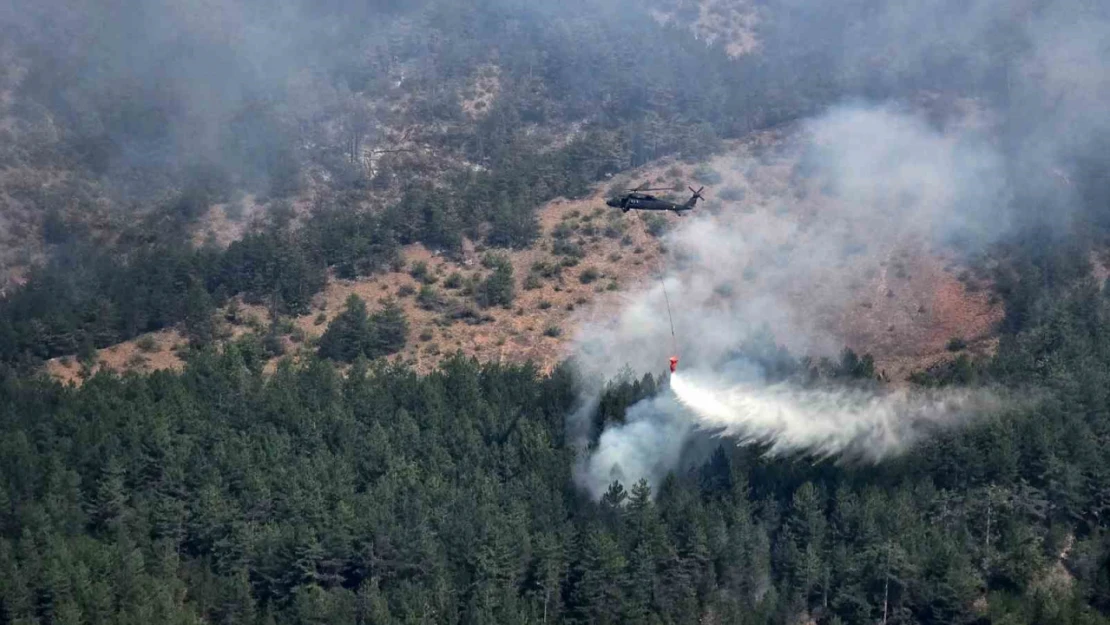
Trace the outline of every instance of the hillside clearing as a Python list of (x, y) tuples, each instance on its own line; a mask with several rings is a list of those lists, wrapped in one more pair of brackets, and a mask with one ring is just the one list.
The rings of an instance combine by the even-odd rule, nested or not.
[[(296, 342), (285, 338), (287, 356), (309, 348), (341, 310), (348, 295), (357, 293), (373, 310), (389, 297), (398, 301), (411, 327), (405, 349), (389, 358), (409, 361), (420, 372), (432, 371), (443, 356), (457, 352), (483, 360), (517, 363), (530, 360), (546, 372), (566, 357), (575, 322), (612, 316), (629, 294), (649, 286), (662, 269), (661, 229), (696, 217), (618, 212), (603, 205), (609, 189), (647, 182), (681, 188), (709, 175), (703, 210), (715, 217), (782, 231), (782, 221), (791, 227), (783, 242), (803, 251), (815, 219), (832, 210), (820, 194), (801, 191), (790, 159), (767, 156), (782, 138), (763, 132), (744, 141), (731, 142), (721, 154), (701, 166), (666, 159), (595, 186), (588, 198), (551, 200), (538, 211), (541, 236), (532, 248), (524, 250), (479, 250), (468, 240), (460, 259), (454, 262), (418, 244), (404, 247), (402, 269), (354, 281), (331, 277), (325, 290), (314, 298), (311, 313), (291, 320), (299, 335)], [(799, 316), (843, 346), (874, 355), (877, 367), (891, 379), (904, 379), (912, 372), (956, 356), (947, 347), (952, 338), (962, 338), (973, 355), (993, 353), (992, 333), (1003, 312), (987, 281), (970, 278), (956, 257), (935, 251), (917, 240), (899, 239), (887, 249), (865, 249), (841, 262), (831, 283), (815, 272), (812, 285), (794, 285), (781, 291)], [(179, 333), (168, 331), (151, 335), (160, 350), (145, 354), (138, 344), (151, 341), (143, 337), (99, 351), (97, 360), (117, 369), (148, 370), (180, 367), (181, 361), (168, 347), (185, 341)], [(513, 266), (516, 296), (511, 307), (480, 308), (466, 289), (489, 273), (481, 261), (485, 253), (505, 254)], [(238, 320), (229, 327), (231, 337), (271, 323), (265, 308), (239, 305)], [(48, 370), (58, 378), (77, 382), (80, 367), (71, 357), (51, 360)], [(227, 231), (206, 234), (226, 245), (239, 229), (229, 222)], [(763, 283), (758, 276), (751, 281), (754, 292), (779, 292), (783, 286)], [(569, 255), (559, 247), (556, 234), (579, 251)], [(830, 297), (814, 297), (824, 289), (841, 288), (845, 293)], [(783, 197), (792, 198), (789, 214), (782, 213)], [(751, 264), (769, 260), (756, 255)]]

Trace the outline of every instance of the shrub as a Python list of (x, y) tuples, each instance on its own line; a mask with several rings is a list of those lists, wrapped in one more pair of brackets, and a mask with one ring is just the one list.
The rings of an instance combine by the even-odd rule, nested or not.
[(462, 287), (460, 293), (467, 296), (474, 295), (477, 291), (482, 280), (478, 274), (473, 274), (464, 278)]
[(434, 310), (442, 303), (440, 297), (435, 288), (430, 285), (424, 285), (417, 296), (416, 300), (419, 307), (425, 310)]
[(562, 335), (562, 331), (560, 327), (552, 325), (545, 328), (544, 333), (545, 336), (556, 338)]
[(151, 335), (144, 335), (137, 340), (136, 345), (141, 352), (150, 353), (157, 352), (159, 348), (157, 343)]
[(648, 216), (644, 219), (647, 231), (651, 235), (655, 237), (659, 237), (665, 232), (667, 225), (666, 219), (659, 215), (652, 214)]
[(512, 265), (507, 262), (503, 262), (486, 278), (476, 293), (479, 304), (484, 307), (497, 306), (510, 307), (515, 297), (515, 289)]
[(961, 337), (954, 337), (950, 339), (947, 345), (947, 350), (954, 352), (962, 350), (966, 348), (967, 344), (966, 340)]
[(537, 274), (544, 278), (555, 278), (560, 276), (562, 272), (562, 267), (560, 264), (552, 263), (547, 263), (543, 261), (537, 261), (532, 265), (531, 270), (533, 274)]
[(552, 245), (552, 252), (557, 255), (575, 258), (583, 257), (584, 253), (580, 245), (565, 238), (555, 239)]
[(430, 285), (437, 282), (438, 278), (434, 273), (430, 271), (426, 262), (422, 261), (415, 262), (410, 270), (410, 275), (419, 282)]
[(579, 281), (583, 284), (590, 284), (599, 278), (599, 273), (594, 267), (590, 267), (585, 269), (580, 273), (579, 277)]
[(566, 222), (560, 222), (552, 231), (552, 238), (557, 239), (566, 239), (573, 233), (573, 229)]
[(280, 335), (272, 331), (266, 333), (262, 341), (263, 350), (272, 357), (276, 357), (284, 355), (285, 351), (285, 345)]

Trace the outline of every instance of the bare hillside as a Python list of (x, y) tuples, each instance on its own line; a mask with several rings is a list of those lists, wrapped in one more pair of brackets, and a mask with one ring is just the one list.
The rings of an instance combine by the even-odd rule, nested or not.
[(658, 3), (658, 7), (650, 9), (652, 16), (662, 24), (673, 24), (689, 29), (697, 39), (711, 45), (717, 44), (722, 46), (729, 57), (734, 58), (757, 53), (761, 45), (756, 33), (759, 22), (759, 16), (754, 3), (738, 0), (669, 0)]
[[(891, 243), (867, 245), (867, 230), (849, 222), (842, 223), (851, 247), (833, 267), (814, 267), (804, 282), (784, 282), (774, 268), (788, 258), (805, 259), (808, 246), (822, 244), (836, 203), (796, 175), (796, 158), (782, 148), (783, 134), (768, 132), (731, 144), (719, 155), (700, 166), (667, 160), (618, 177), (581, 200), (554, 199), (538, 211), (542, 234), (531, 250), (480, 250), (468, 241), (462, 259), (456, 263), (415, 244), (404, 249), (404, 267), (365, 280), (330, 279), (327, 288), (314, 299), (312, 313), (295, 319), (286, 343), (287, 355), (310, 349), (353, 292), (375, 308), (388, 297), (400, 302), (411, 325), (407, 346), (396, 356), (427, 372), (442, 356), (459, 351), (483, 360), (522, 362), (527, 359), (548, 370), (567, 355), (568, 340), (579, 322), (614, 315), (629, 293), (651, 287), (663, 269), (665, 231), (704, 219), (734, 221), (758, 236), (739, 252), (747, 255), (745, 279), (752, 297), (775, 292), (792, 301), (795, 314), (829, 338), (831, 348), (848, 347), (873, 354), (888, 377), (897, 378), (954, 356), (952, 338), (961, 340), (956, 347), (987, 354), (993, 347), (990, 336), (1003, 311), (988, 283), (972, 275), (957, 258), (912, 237), (882, 239)], [(622, 213), (603, 204), (608, 190), (644, 182), (681, 188), (705, 184), (707, 199), (692, 216)], [(115, 368), (167, 368), (181, 365), (170, 347), (185, 341), (175, 333), (159, 333), (153, 340), (145, 337), (101, 351), (99, 360)], [(513, 265), (516, 295), (511, 307), (479, 307), (471, 290), (490, 270), (482, 265), (485, 253), (505, 254)], [(232, 337), (270, 324), (266, 309), (240, 305), (227, 331)], [(79, 367), (71, 358), (51, 361), (54, 374), (73, 380)]]

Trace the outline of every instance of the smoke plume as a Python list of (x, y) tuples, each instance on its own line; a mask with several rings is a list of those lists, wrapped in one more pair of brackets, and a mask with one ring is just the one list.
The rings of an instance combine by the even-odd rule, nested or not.
[(935, 428), (955, 426), (969, 416), (1001, 405), (998, 397), (981, 390), (949, 390), (931, 393), (915, 392), (902, 388), (883, 393), (854, 389), (804, 389), (785, 382), (770, 385), (750, 384), (723, 385), (704, 381), (699, 376), (673, 375), (669, 385), (679, 402), (689, 410), (698, 426), (744, 442), (767, 443), (771, 455), (805, 452), (824, 457), (840, 455), (876, 462), (901, 453)]
[[(908, 391), (814, 390), (770, 381), (757, 362), (736, 359), (744, 344), (764, 330), (794, 355), (831, 356), (870, 330), (869, 343), (896, 355), (902, 347), (892, 336), (927, 339), (926, 301), (916, 299), (929, 270), (903, 261), (910, 256), (955, 259), (981, 253), (1021, 225), (1066, 230), (1080, 205), (1082, 165), (1104, 149), (1110, 129), (1101, 106), (1110, 78), (1105, 52), (1110, 33), (1107, 9), (1069, 1), (1045, 6), (981, 0), (961, 10), (888, 1), (863, 24), (859, 37), (830, 37), (816, 2), (782, 25), (818, 47), (833, 40), (840, 52), (834, 79), (846, 91), (880, 96), (881, 103), (845, 101), (757, 146), (758, 140), (708, 164), (722, 179), (708, 187), (706, 207), (673, 224), (663, 241), (666, 251), (660, 278), (629, 298), (617, 315), (601, 320), (583, 317), (573, 348), (586, 388), (581, 408), (569, 417), (570, 431), (586, 449), (577, 474), (578, 483), (597, 497), (613, 479), (628, 485), (643, 477), (653, 483), (680, 466), (699, 431), (711, 430), (738, 440), (766, 442), (772, 451), (854, 455), (873, 462), (905, 450), (936, 427), (956, 427), (975, 414), (1001, 405), (994, 395), (964, 391), (929, 396)], [(632, 406), (622, 424), (612, 424), (592, 442), (592, 418), (606, 378), (626, 365), (637, 375), (662, 371), (671, 352), (681, 355), (680, 375), (671, 379), (671, 391)], [(676, 342), (671, 341), (664, 288), (672, 305)], [(882, 317), (869, 311), (885, 307)]]

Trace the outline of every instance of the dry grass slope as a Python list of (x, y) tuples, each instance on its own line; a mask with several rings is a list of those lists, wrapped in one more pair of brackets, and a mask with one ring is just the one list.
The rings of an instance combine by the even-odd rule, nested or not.
[[(705, 167), (665, 160), (597, 186), (589, 197), (578, 200), (555, 199), (538, 210), (543, 235), (530, 250), (477, 250), (468, 242), (458, 263), (416, 245), (404, 248), (405, 267), (399, 270), (360, 280), (330, 279), (326, 289), (314, 299), (312, 313), (292, 320), (294, 341), (286, 337), (286, 354), (296, 358), (310, 349), (353, 292), (364, 299), (372, 310), (391, 297), (402, 306), (411, 324), (407, 346), (391, 359), (409, 361), (418, 371), (431, 371), (443, 356), (459, 351), (486, 361), (533, 362), (547, 371), (565, 357), (572, 321), (612, 316), (629, 292), (648, 286), (662, 268), (661, 242), (649, 230), (649, 220), (677, 221), (690, 218), (622, 213), (603, 205), (609, 186), (631, 186), (631, 182), (651, 181), (656, 186), (693, 183)], [(947, 347), (953, 337), (962, 337), (971, 353), (988, 354), (994, 349), (993, 328), (1004, 312), (987, 282), (973, 276), (952, 259), (914, 240), (899, 240), (887, 249), (870, 249), (851, 257), (838, 271), (852, 277), (847, 285), (827, 285), (847, 292), (834, 298), (817, 297), (806, 289), (784, 294), (802, 316), (857, 352), (871, 352), (890, 378), (903, 378), (911, 372), (955, 356)], [(756, 227), (787, 221), (793, 227), (783, 238), (804, 251), (808, 224), (828, 209), (818, 193), (799, 194), (789, 161), (751, 156), (775, 147), (780, 136), (769, 132), (727, 145), (724, 153), (708, 162), (709, 168), (726, 173), (721, 183), (707, 186), (707, 201), (698, 208), (717, 215), (732, 213)], [(145, 371), (182, 366), (171, 348), (185, 341), (178, 333), (169, 330), (99, 351), (98, 362), (113, 368)], [(485, 252), (505, 254), (513, 265), (517, 297), (510, 308), (479, 308), (465, 287), (491, 273), (480, 262)], [(224, 330), (226, 336), (238, 336), (271, 323), (264, 308), (239, 305), (237, 316)], [(582, 249), (580, 261), (570, 266), (556, 249), (555, 229), (571, 233), (564, 238)], [(58, 378), (79, 382), (80, 367), (69, 358), (52, 360), (48, 370)], [(416, 264), (426, 267), (423, 279), (411, 275)], [(219, 240), (224, 244), (235, 235), (224, 233)], [(756, 281), (754, 289), (775, 288)]]

